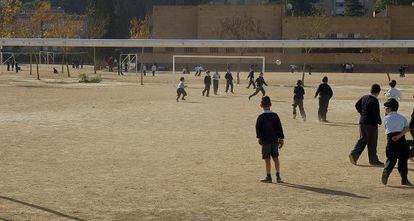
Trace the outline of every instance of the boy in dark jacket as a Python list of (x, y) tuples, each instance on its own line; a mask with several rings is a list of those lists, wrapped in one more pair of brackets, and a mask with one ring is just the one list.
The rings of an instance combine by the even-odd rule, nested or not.
[(305, 91), (303, 87), (303, 84), (301, 80), (298, 80), (297, 82), (297, 86), (295, 86), (294, 91), (294, 95), (293, 102), (292, 107), (293, 105), (293, 119), (296, 119), (297, 114), (296, 107), (299, 107), (300, 113), (303, 120), (304, 121), (306, 121), (306, 114), (304, 109), (304, 105), (303, 103)]
[(256, 90), (253, 94), (249, 96), (249, 100), (254, 96), (255, 96), (260, 92), (262, 92), (263, 97), (264, 96), (266, 95), (266, 91), (265, 91), (263, 86), (265, 85), (268, 86), (263, 77), (263, 72), (261, 72), (259, 76), (256, 80), (255, 83), (256, 81)]
[(278, 157), (279, 155), (279, 149), (283, 148), (284, 142), (284, 135), (283, 130), (279, 116), (275, 113), (270, 110), (271, 104), (270, 97), (266, 96), (262, 98), (261, 105), (264, 111), (257, 119), (256, 128), (256, 132), (259, 144), (262, 146), (262, 157), (265, 161), (266, 169), (266, 178), (260, 182), (270, 183), (272, 182), (271, 173), (271, 157), (273, 160), (275, 165), (276, 175), (276, 182), (281, 184), (282, 180), (280, 174), (280, 166)]
[(227, 69), (227, 73), (225, 74), (226, 84), (226, 93), (228, 93), (229, 87), (231, 92), (231, 93), (235, 93), (234, 92), (233, 88), (234, 90), (233, 78), (232, 74), (229, 69)]
[(205, 87), (203, 91), (202, 90), (202, 95), (204, 96), (206, 92), (206, 96), (209, 97), (210, 90), (211, 86), (211, 80), (210, 71), (208, 71), (207, 70), (206, 75), (204, 79), (204, 83)]
[(333, 95), (333, 93), (332, 89), (328, 84), (328, 79), (326, 76), (322, 79), (322, 83), (319, 86), (315, 94), (315, 98), (319, 96), (319, 104), (318, 115), (319, 121), (323, 122), (327, 122), (327, 115), (326, 117), (328, 110), (329, 102)]

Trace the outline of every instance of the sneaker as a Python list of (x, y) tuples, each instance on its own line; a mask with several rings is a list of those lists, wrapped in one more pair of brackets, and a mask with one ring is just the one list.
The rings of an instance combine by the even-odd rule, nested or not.
[(293, 119), (296, 119), (296, 114), (294, 114), (293, 117)]
[(375, 161), (377, 162), (370, 163), (371, 166), (382, 167), (384, 166), (384, 163), (380, 161)]
[(276, 183), (283, 183), (283, 182), (280, 176), (279, 175), (276, 179)]
[(408, 186), (413, 186), (413, 184), (407, 179), (401, 181), (401, 185)]
[(306, 118), (307, 117), (303, 118), (303, 122), (306, 122)]
[(349, 157), (350, 161), (353, 165), (357, 165), (357, 162), (352, 154), (350, 154)]
[(266, 178), (260, 181), (263, 183), (272, 183), (272, 178), (270, 177), (266, 177)]
[(182, 98), (182, 100), (187, 100), (184, 98)]
[(388, 180), (389, 176), (389, 175), (385, 170), (382, 175), (381, 181), (383, 185), (387, 185)]

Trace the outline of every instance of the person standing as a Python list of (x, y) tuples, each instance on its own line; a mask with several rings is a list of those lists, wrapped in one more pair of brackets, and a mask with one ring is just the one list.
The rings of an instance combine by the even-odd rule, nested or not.
[(255, 82), (257, 87), (256, 86), (256, 90), (253, 94), (249, 96), (249, 100), (254, 96), (255, 96), (260, 92), (262, 92), (262, 95), (265, 96), (266, 94), (266, 92), (264, 88), (264, 85), (268, 86), (264, 79), (263, 74), (263, 72), (261, 72), (259, 76), (256, 80)]
[(250, 86), (253, 85), (253, 89), (256, 89), (256, 85), (254, 79), (254, 70), (255, 69), (251, 68), (249, 74), (247, 78), (249, 81), (247, 88), (248, 89), (250, 89)]
[(401, 99), (401, 91), (399, 89), (395, 88), (397, 84), (396, 80), (393, 80), (389, 82), (390, 89), (385, 93), (385, 97), (389, 99), (392, 98), (397, 100), (397, 101)]
[(202, 90), (202, 94), (204, 97), (205, 93), (208, 98), (209, 96), (211, 85), (211, 80), (210, 71), (207, 70), (206, 75), (204, 79), (204, 83), (205, 87), (203, 91)]
[(306, 114), (304, 108), (303, 100), (304, 100), (305, 91), (303, 87), (303, 82), (300, 80), (297, 81), (297, 86), (295, 86), (294, 90), (293, 105), (292, 103), (293, 109), (293, 119), (296, 119), (297, 113), (296, 108), (299, 107), (299, 110), (303, 121), (306, 121)]
[(216, 68), (215, 71), (215, 72), (212, 77), (213, 79), (213, 86), (214, 94), (217, 95), (218, 93), (219, 83), (220, 75), (217, 70)]
[(374, 166), (383, 166), (384, 164), (378, 159), (377, 152), (378, 130), (378, 125), (382, 124), (380, 113), (379, 102), (377, 98), (381, 91), (381, 87), (377, 84), (373, 84), (369, 95), (366, 95), (359, 99), (355, 105), (356, 109), (360, 115), (359, 126), (360, 133), (360, 137), (354, 147), (349, 156), (350, 162), (356, 166), (359, 158), (366, 146), (368, 147), (368, 151), (369, 163)]
[(270, 110), (271, 105), (271, 99), (267, 96), (263, 97), (260, 105), (264, 111), (257, 119), (256, 126), (256, 134), (258, 139), (258, 143), (262, 146), (262, 158), (265, 162), (266, 172), (266, 177), (260, 182), (268, 183), (272, 183), (271, 172), (271, 158), (273, 159), (276, 172), (276, 182), (281, 184), (282, 180), (280, 174), (279, 149), (282, 149), (284, 142), (284, 135), (282, 125), (279, 116), (275, 113)]
[(157, 70), (157, 68), (156, 64), (153, 64), (151, 68), (152, 74), (154, 77)]
[(319, 101), (318, 118), (320, 122), (328, 122), (327, 119), (327, 114), (328, 110), (329, 102), (333, 95), (333, 93), (332, 89), (328, 84), (328, 77), (324, 76), (326, 77), (323, 77), (322, 82), (319, 86), (315, 94), (315, 98), (319, 96)]
[(387, 141), (386, 152), (387, 160), (383, 172), (381, 182), (386, 185), (389, 177), (398, 161), (398, 170), (401, 176), (401, 185), (412, 186), (407, 176), (408, 172), (409, 147), (404, 135), (409, 129), (409, 125), (407, 119), (402, 115), (397, 112), (399, 108), (399, 102), (395, 99), (390, 99), (384, 103), (386, 114), (384, 121), (385, 132), (387, 136)]
[(232, 74), (229, 69), (227, 69), (227, 73), (225, 74), (226, 84), (226, 93), (228, 93), (229, 87), (232, 94), (233, 92), (234, 94), (234, 89), (233, 78)]

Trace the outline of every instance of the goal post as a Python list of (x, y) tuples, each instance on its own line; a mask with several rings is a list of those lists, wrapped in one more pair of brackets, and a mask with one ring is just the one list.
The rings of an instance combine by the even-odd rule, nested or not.
[(179, 58), (196, 58), (215, 59), (217, 58), (222, 59), (260, 59), (262, 62), (262, 72), (265, 72), (266, 59), (265, 56), (224, 56), (216, 55), (218, 56), (212, 55), (173, 55), (172, 67), (173, 69), (173, 74), (176, 74), (176, 59)]

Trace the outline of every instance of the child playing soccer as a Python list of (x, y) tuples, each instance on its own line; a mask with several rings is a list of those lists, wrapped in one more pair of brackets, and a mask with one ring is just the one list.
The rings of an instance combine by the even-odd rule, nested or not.
[(185, 100), (185, 98), (187, 95), (186, 90), (185, 92), (185, 88), (188, 87), (184, 85), (184, 81), (185, 81), (184, 77), (182, 77), (181, 76), (180, 81), (177, 87), (177, 96), (176, 100), (178, 103), (181, 96), (182, 94), (182, 100)]
[(270, 183), (272, 182), (271, 173), (271, 157), (273, 160), (275, 165), (276, 175), (276, 182), (281, 184), (282, 180), (280, 174), (280, 166), (278, 157), (279, 155), (279, 149), (283, 148), (284, 142), (284, 135), (283, 130), (279, 116), (275, 113), (270, 110), (271, 104), (270, 97), (266, 96), (262, 98), (261, 105), (264, 111), (257, 119), (256, 128), (256, 132), (259, 144), (262, 146), (262, 157), (265, 161), (266, 169), (266, 178), (260, 182)]
[(401, 99), (401, 93), (399, 89), (395, 88), (397, 84), (398, 83), (394, 80), (391, 80), (389, 84), (391, 88), (385, 93), (385, 97), (389, 99), (392, 98), (397, 100), (397, 101)]
[(206, 96), (209, 97), (210, 90), (211, 86), (211, 80), (210, 71), (207, 70), (206, 75), (204, 79), (204, 83), (205, 87), (203, 91), (202, 90), (202, 95), (204, 96), (206, 92)]
[(386, 185), (388, 181), (389, 176), (394, 168), (398, 160), (398, 170), (400, 173), (402, 179), (401, 182), (402, 185), (412, 186), (407, 177), (408, 169), (409, 147), (404, 135), (409, 129), (409, 125), (407, 119), (403, 116), (397, 112), (399, 107), (398, 101), (395, 99), (390, 99), (384, 103), (386, 114), (384, 120), (385, 132), (387, 135), (387, 140), (386, 153), (387, 159), (381, 180), (384, 185)]
[(297, 81), (297, 86), (295, 86), (294, 91), (294, 95), (293, 102), (292, 107), (293, 105), (293, 119), (296, 119), (297, 114), (296, 107), (299, 107), (300, 113), (303, 120), (304, 121), (306, 121), (306, 114), (305, 112), (303, 103), (305, 91), (303, 87), (303, 82), (300, 80)]
[(249, 100), (254, 96), (255, 96), (260, 92), (262, 92), (263, 97), (264, 96), (266, 95), (266, 91), (265, 91), (263, 86), (265, 85), (268, 86), (263, 77), (263, 72), (261, 72), (259, 76), (256, 80), (255, 83), (256, 81), (256, 90), (253, 94), (249, 96)]

